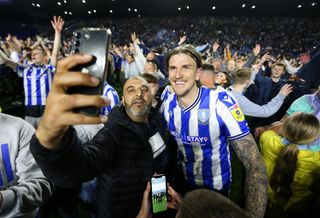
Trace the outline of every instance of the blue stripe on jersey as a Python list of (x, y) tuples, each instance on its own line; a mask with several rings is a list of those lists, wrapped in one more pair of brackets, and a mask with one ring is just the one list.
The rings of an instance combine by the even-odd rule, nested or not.
[[(186, 163), (186, 171), (188, 183), (193, 187), (196, 187), (195, 181), (195, 177), (193, 172), (195, 159), (194, 160), (194, 155), (193, 146), (190, 142), (190, 144), (185, 143), (182, 145), (184, 145), (186, 156), (187, 159), (185, 165)], [(182, 109), (181, 112), (181, 129), (182, 139), (185, 139), (189, 134), (189, 127), (190, 111), (184, 112)]]
[(2, 157), (5, 170), (6, 174), (7, 180), (9, 183), (13, 181), (14, 179), (14, 177), (12, 167), (10, 160), (10, 157), (8, 145), (7, 143), (1, 145)]
[(176, 104), (177, 100), (176, 95), (174, 95), (174, 97), (171, 101), (169, 105), (169, 111), (168, 109), (169, 115), (169, 124), (168, 126), (170, 131), (172, 132), (172, 131), (176, 132), (176, 129), (174, 123), (174, 112), (173, 114), (174, 109), (177, 105), (177, 102)]
[(219, 122), (220, 130), (220, 137), (219, 135), (220, 145), (219, 151), (220, 159), (220, 164), (222, 181), (223, 187), (222, 189), (225, 190), (229, 190), (230, 188), (231, 182), (230, 178), (231, 172), (231, 167), (229, 164), (228, 152), (227, 147), (229, 145), (227, 139), (227, 135), (222, 133), (224, 133), (228, 130), (227, 129), (221, 117), (216, 113), (217, 114), (217, 118)]
[[(212, 146), (210, 137), (209, 124), (202, 124), (198, 121), (198, 136), (201, 137), (205, 137), (207, 138), (206, 145), (202, 147), (203, 156), (202, 167), (202, 174), (204, 186), (213, 189), (213, 184), (212, 163)], [(199, 110), (209, 110), (210, 89), (204, 89), (202, 93), (202, 96), (199, 107)]]
[(112, 109), (112, 107), (110, 105), (106, 107), (106, 108), (108, 112), (108, 115)]
[(170, 86), (168, 84), (163, 91), (160, 97), (160, 100), (161, 98), (162, 102), (164, 102), (169, 98), (167, 97), (171, 94), (170, 90)]
[(20, 65), (18, 65), (16, 69), (16, 72), (21, 72), (26, 68), (24, 66)]
[(25, 78), (27, 82), (27, 91), (28, 95), (26, 96), (27, 98), (27, 105), (30, 106), (32, 105), (32, 87), (31, 89), (32, 81), (31, 82), (32, 78), (31, 80), (32, 72), (32, 68), (30, 68), (26, 74), (26, 78)]
[(118, 95), (115, 89), (107, 83), (105, 83), (103, 94), (103, 96), (108, 96), (108, 98), (111, 92), (112, 98), (109, 100), (111, 100), (111, 104), (109, 106), (105, 107), (103, 107), (101, 111), (101, 115), (106, 115), (110, 113), (113, 107), (119, 104), (120, 100)]
[(38, 67), (36, 69), (36, 97), (37, 105), (42, 105), (41, 102), (41, 82), (40, 84), (41, 78), (41, 69), (42, 68)]

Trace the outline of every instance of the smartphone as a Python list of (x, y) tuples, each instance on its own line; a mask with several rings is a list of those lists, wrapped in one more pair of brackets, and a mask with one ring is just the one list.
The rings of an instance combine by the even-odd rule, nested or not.
[(156, 175), (152, 177), (150, 182), (151, 186), (151, 192), (152, 212), (155, 213), (159, 213), (167, 210), (167, 200), (168, 202), (167, 193), (167, 186), (166, 179), (165, 175)]
[[(75, 71), (79, 71), (83, 73), (87, 73), (97, 78), (101, 81), (97, 87), (79, 86), (75, 87), (71, 87), (68, 91), (69, 94), (73, 94), (78, 93), (78, 94), (95, 95), (102, 95), (103, 90), (106, 79), (107, 73), (107, 60), (111, 38), (111, 33), (110, 29), (100, 28), (85, 28), (77, 30), (73, 33), (72, 44), (72, 53), (77, 53), (90, 54), (94, 56), (93, 60), (89, 63), (77, 66), (70, 70)], [(101, 108), (95, 107), (83, 107), (75, 109), (75, 111), (86, 115), (93, 116), (99, 116)]]

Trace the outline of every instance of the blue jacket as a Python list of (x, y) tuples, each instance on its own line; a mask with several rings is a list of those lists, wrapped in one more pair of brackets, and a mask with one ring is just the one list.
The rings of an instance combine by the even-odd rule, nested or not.
[[(255, 96), (254, 102), (260, 105), (263, 105), (268, 103), (269, 101), (269, 97), (271, 93), (272, 89), (272, 78), (270, 77), (265, 77), (263, 71), (260, 69), (256, 76), (254, 81), (257, 87), (256, 91)], [(280, 81), (278, 82), (280, 86), (278, 87), (281, 87), (288, 82), (286, 81), (288, 80), (280, 79)]]

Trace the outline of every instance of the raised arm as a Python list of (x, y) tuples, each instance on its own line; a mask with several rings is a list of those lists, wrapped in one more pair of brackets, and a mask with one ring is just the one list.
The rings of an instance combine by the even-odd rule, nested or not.
[(14, 71), (16, 71), (18, 65), (19, 64), (13, 61), (9, 58), (8, 58), (4, 52), (0, 49), (0, 64), (4, 64), (9, 67)]
[(264, 76), (262, 76), (262, 66), (265, 61), (269, 61), (271, 57), (268, 52), (264, 54), (261, 58), (257, 66), (256, 65), (256, 69), (252, 72), (251, 79), (249, 80), (254, 81), (255, 81), (255, 80), (257, 76), (258, 80), (260, 80), (264, 78)]
[(117, 46), (113, 44), (113, 49), (116, 54), (121, 58), (123, 58), (122, 54), (120, 50)]
[(57, 60), (61, 43), (61, 32), (64, 24), (64, 20), (59, 16), (58, 17), (54, 16), (53, 19), (53, 21), (51, 21), (52, 26), (55, 31), (54, 43), (53, 48), (51, 59), (51, 62), (53, 66), (56, 66), (57, 62)]
[(143, 53), (143, 52), (139, 46), (139, 40), (136, 35), (136, 33), (134, 33), (131, 35), (131, 39), (132, 39), (135, 50), (135, 56), (134, 54), (135, 60), (140, 71), (141, 72), (143, 72), (144, 66), (146, 62), (146, 58)]
[(260, 153), (259, 152), (256, 144), (254, 139), (251, 134), (249, 134), (237, 140), (230, 141), (230, 143), (233, 149), (243, 164), (246, 170), (246, 183), (245, 187), (246, 203), (246, 211), (251, 218), (263, 218), (266, 209), (268, 196), (268, 179), (265, 164)]
[(20, 51), (19, 45), (15, 43), (17, 42), (15, 41), (18, 41), (15, 36), (13, 36), (9, 33), (6, 38), (6, 41), (11, 49), (11, 50), (16, 51)]
[(220, 58), (220, 56), (218, 52), (218, 48), (221, 46), (216, 42), (214, 42), (212, 46), (212, 57), (215, 58)]
[(30, 46), (31, 50), (32, 50), (38, 46), (40, 46), (42, 42), (42, 38), (41, 37), (37, 35), (37, 37), (36, 35), (37, 41), (35, 43)]
[(286, 96), (288, 96), (292, 91), (292, 86), (288, 84), (285, 84), (280, 90), (277, 96), (276, 96), (270, 101), (266, 104), (261, 106), (261, 105), (256, 104), (248, 99), (244, 96), (240, 96), (238, 99), (240, 107), (242, 108), (244, 114), (248, 116), (259, 117), (268, 117), (272, 115), (278, 111), (282, 105)]
[(258, 55), (260, 54), (261, 48), (260, 44), (256, 44), (256, 45), (253, 49), (252, 55), (251, 55), (243, 66), (243, 67), (247, 67), (249, 68), (254, 64), (256, 60)]

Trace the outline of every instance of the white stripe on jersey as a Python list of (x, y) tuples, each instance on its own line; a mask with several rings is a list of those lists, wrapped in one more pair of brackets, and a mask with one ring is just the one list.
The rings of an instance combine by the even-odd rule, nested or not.
[[(213, 149), (212, 150), (212, 166), (211, 166), (213, 177), (213, 186), (218, 190), (222, 189), (223, 184), (221, 174), (220, 160), (220, 156), (219, 151), (221, 143), (219, 137), (221, 133), (219, 125), (219, 120), (218, 122), (217, 116), (210, 116), (209, 119), (210, 127), (209, 129), (210, 137)], [(217, 102), (217, 98), (218, 98), (217, 92), (210, 92), (210, 103), (211, 108), (210, 112), (211, 114), (215, 114), (216, 108), (216, 104), (213, 102)]]
[[(18, 75), (23, 77), (24, 90), (25, 94), (25, 105), (30, 105), (28, 106), (35, 105), (45, 105), (46, 99), (49, 91), (50, 91), (52, 83), (53, 78), (53, 74), (55, 70), (55, 66), (49, 65), (37, 66), (33, 64), (20, 64), (17, 69), (17, 71)], [(38, 90), (37, 86), (37, 82), (39, 82), (40, 90)], [(38, 71), (40, 71), (39, 77), (38, 75)], [(46, 86), (48, 83), (48, 91)], [(40, 100), (39, 104), (38, 102), (38, 97)]]
[(112, 108), (120, 103), (120, 100), (117, 91), (111, 86), (106, 82), (104, 88), (103, 92), (103, 96), (107, 96), (110, 100), (110, 105), (102, 108), (101, 111), (101, 115), (108, 115)]
[[(199, 186), (203, 185), (202, 169), (203, 153), (201, 146), (202, 145), (198, 142), (191, 142), (194, 154), (194, 158), (195, 162), (193, 168), (193, 173), (195, 176), (195, 184)], [(189, 135), (192, 136), (196, 136), (199, 134), (198, 129), (198, 113), (197, 113), (199, 106), (199, 104), (197, 104), (195, 108), (195, 109), (190, 111), (189, 128)]]

